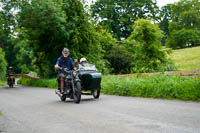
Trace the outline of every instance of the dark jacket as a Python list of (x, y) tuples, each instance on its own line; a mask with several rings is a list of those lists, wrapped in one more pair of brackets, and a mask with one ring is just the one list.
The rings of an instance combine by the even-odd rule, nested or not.
[[(62, 56), (58, 58), (56, 63), (59, 67), (66, 68), (69, 70), (72, 70), (74, 67), (74, 63), (72, 59), (72, 58), (69, 57), (65, 58), (63, 57), (65, 56)], [(59, 71), (58, 74), (62, 73), (67, 75), (69, 74), (63, 71)]]

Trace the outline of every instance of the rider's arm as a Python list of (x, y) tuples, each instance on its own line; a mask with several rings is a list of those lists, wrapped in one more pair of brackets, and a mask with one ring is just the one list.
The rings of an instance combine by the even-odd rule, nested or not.
[(60, 69), (60, 65), (59, 67), (60, 62), (60, 58), (58, 58), (55, 66), (53, 67), (57, 70)]
[(74, 67), (74, 63), (72, 59), (71, 58), (71, 62), (70, 65), (71, 63), (70, 69), (71, 71)]

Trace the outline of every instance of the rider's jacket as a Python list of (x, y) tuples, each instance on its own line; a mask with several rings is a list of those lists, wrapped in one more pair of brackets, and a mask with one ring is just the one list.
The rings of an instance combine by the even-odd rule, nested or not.
[[(68, 70), (72, 70), (74, 67), (74, 63), (72, 59), (73, 58), (68, 57), (66, 58), (63, 56), (62, 56), (58, 58), (56, 64), (61, 67), (63, 68), (67, 68)], [(58, 75), (62, 73), (66, 75), (67, 75), (69, 74), (63, 71), (59, 71), (58, 74)]]
[(8, 76), (6, 77), (10, 77), (11, 75), (15, 76), (15, 72), (12, 70), (8, 70), (6, 75)]

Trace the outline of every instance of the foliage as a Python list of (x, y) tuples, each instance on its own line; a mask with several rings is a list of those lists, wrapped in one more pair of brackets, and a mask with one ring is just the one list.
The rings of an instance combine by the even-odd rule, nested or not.
[(169, 23), (171, 20), (171, 4), (167, 4), (167, 5), (162, 7), (160, 13), (160, 21), (159, 26), (160, 28), (163, 32), (164, 36), (162, 40), (162, 44), (164, 45), (166, 41), (167, 36), (169, 35), (169, 31), (168, 26), (169, 28)]
[(111, 68), (113, 68), (113, 73), (117, 74), (124, 73), (122, 74), (129, 73), (131, 72), (132, 54), (131, 53), (127, 51), (124, 47), (119, 45), (114, 45), (116, 46), (113, 46), (111, 50), (109, 50), (105, 56), (105, 57), (110, 63)]
[(6, 78), (6, 72), (7, 68), (6, 70), (7, 64), (7, 63), (5, 59), (5, 54), (3, 50), (2, 49), (1, 47), (0, 49), (0, 80), (2, 80)]
[[(101, 85), (102, 87), (102, 93), (107, 94), (125, 96), (149, 97), (156, 98), (176, 99), (185, 100), (200, 101), (200, 81), (198, 78), (194, 78), (175, 76), (155, 75), (156, 76), (146, 77), (124, 77), (106, 76), (103, 77)], [(57, 88), (57, 84), (56, 79), (44, 79), (40, 80), (28, 79), (21, 78), (18, 82), (20, 84), (32, 86), (43, 87), (53, 88)]]
[(164, 51), (161, 46), (162, 33), (157, 24), (154, 24), (152, 20), (138, 19), (133, 26), (134, 31), (133, 31), (128, 39), (129, 40), (135, 40), (135, 48), (134, 63), (134, 67), (133, 71), (136, 72), (144, 72), (161, 71), (165, 71), (171, 69), (172, 69), (170, 60), (167, 57), (167, 52), (169, 51)]
[(131, 33), (132, 31), (132, 27), (133, 22), (139, 18), (146, 18), (157, 19), (159, 18), (155, 15), (157, 14), (159, 10), (156, 4), (156, 0), (145, 0), (141, 1), (135, 0), (122, 0), (124, 1), (118, 0), (97, 0), (91, 7), (92, 12), (92, 16), (93, 16), (98, 20), (100, 25), (104, 26), (112, 33), (114, 37), (119, 39), (123, 38), (127, 38)]
[[(98, 61), (102, 59), (103, 53), (101, 44), (99, 40), (99, 37), (93, 25), (88, 21), (88, 17), (83, 8), (82, 3), (78, 0), (74, 0), (52, 1), (46, 0), (42, 1), (34, 0), (30, 3), (28, 3), (24, 6), (19, 14), (18, 20), (21, 34), (19, 35), (20, 41), (23, 42), (28, 42), (30, 47), (33, 52), (35, 58), (36, 56), (36, 60), (35, 64), (38, 66), (40, 76), (45, 77), (50, 77), (55, 76), (55, 71), (54, 73), (53, 67), (57, 59), (61, 54), (63, 47), (66, 47), (70, 49), (70, 57), (79, 59), (84, 56), (91, 62), (98, 64)], [(21, 35), (26, 35), (25, 36), (20, 36)]]
[(16, 59), (14, 49), (14, 45), (16, 44), (13, 44), (12, 39), (14, 35), (14, 28), (16, 28), (17, 24), (15, 14), (15, 12), (17, 8), (19, 1), (10, 1), (0, 0), (1, 5), (0, 16), (0, 46), (5, 52), (5, 57), (7, 61), (8, 65), (9, 66), (13, 66), (13, 68), (15, 71), (19, 71), (19, 69), (15, 66), (16, 64)]
[(174, 48), (182, 48), (188, 46), (194, 46), (200, 43), (200, 31), (199, 33), (200, 27), (200, 11), (199, 13), (200, 6), (200, 2), (197, 0), (180, 0), (180, 1), (176, 3), (171, 6), (172, 14), (171, 13), (172, 21), (169, 25), (169, 32), (170, 32), (167, 43), (167, 46)]
[(183, 49), (173, 50), (173, 52), (170, 56), (169, 58), (171, 58), (175, 64), (178, 69), (181, 70), (200, 70), (200, 46), (196, 47), (186, 48)]
[(8, 83), (4, 80), (2, 81), (1, 79), (0, 82), (0, 86), (4, 86)]
[(155, 75), (157, 76), (145, 77), (131, 77), (121, 78), (112, 76), (104, 77), (103, 76), (102, 87), (102, 92), (106, 94), (116, 95), (125, 96), (149, 97), (158, 98), (176, 99), (185, 100), (200, 101), (200, 80), (196, 78), (189, 78), (177, 76), (176, 76)]
[(16, 83), (28, 86), (41, 87), (56, 88), (57, 88), (57, 83), (56, 79), (42, 79), (38, 80), (29, 78), (22, 78)]

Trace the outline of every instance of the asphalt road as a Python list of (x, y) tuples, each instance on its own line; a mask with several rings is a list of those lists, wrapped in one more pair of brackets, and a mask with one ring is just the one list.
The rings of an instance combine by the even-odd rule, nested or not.
[(0, 87), (0, 110), (3, 114), (0, 118), (0, 133), (200, 133), (200, 103), (192, 102), (166, 100), (143, 98), (122, 97), (118, 96), (103, 95), (97, 100), (90, 96), (83, 96), (80, 104), (75, 104), (70, 99), (65, 102), (61, 102), (57, 95), (56, 96), (53, 89), (39, 88), (17, 86), (14, 88)]

